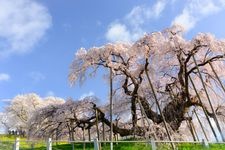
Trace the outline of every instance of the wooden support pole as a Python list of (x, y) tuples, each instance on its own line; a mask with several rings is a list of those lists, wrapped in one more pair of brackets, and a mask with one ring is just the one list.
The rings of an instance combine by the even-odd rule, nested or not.
[(84, 140), (83, 146), (83, 150), (87, 149), (86, 148), (85, 139), (85, 124), (83, 124), (83, 129), (82, 127), (83, 135), (83, 142)]
[[(140, 107), (141, 118), (143, 129), (144, 127), (144, 132), (147, 133), (147, 129), (145, 128), (147, 128), (145, 124), (145, 120), (143, 120), (148, 118), (145, 118), (144, 114), (142, 110), (142, 106), (140, 102), (139, 101), (138, 99), (139, 108)], [(148, 135), (147, 137), (145, 133), (145, 139), (148, 140)], [(148, 127), (149, 129), (149, 126)]]
[[(217, 142), (219, 141), (215, 131), (210, 120), (208, 115), (206, 111), (206, 108), (204, 107), (202, 107), (204, 113), (208, 122), (210, 127)], [(203, 105), (202, 101), (198, 93), (194, 83), (191, 77), (189, 75), (189, 78), (193, 87), (197, 97), (201, 105)]]
[(198, 136), (198, 134), (196, 130), (196, 129), (192, 120), (190, 120), (190, 124), (193, 130), (195, 135), (196, 135), (197, 141), (201, 141), (200, 140)]
[(186, 123), (189, 129), (191, 134), (194, 141), (197, 141), (195, 136), (194, 133), (194, 132), (190, 124), (190, 121), (188, 120), (186, 120)]
[(112, 68), (110, 68), (110, 123), (111, 121), (110, 128), (110, 150), (113, 150), (113, 115), (112, 117), (113, 113), (113, 104), (112, 100), (113, 96), (113, 89), (112, 74)]
[(99, 124), (98, 117), (98, 113), (97, 109), (95, 110), (96, 116), (96, 126), (97, 136), (98, 140), (100, 138), (98, 124)]
[[(163, 114), (159, 103), (157, 97), (153, 86), (147, 70), (145, 68), (145, 71), (149, 85), (152, 91), (153, 95), (154, 98), (160, 114), (162, 118), (164, 126), (165, 126), (166, 132), (168, 137), (170, 141), (172, 141), (171, 134), (170, 136), (169, 130), (167, 126), (165, 118)], [(171, 145), (173, 149), (174, 150), (176, 149), (174, 143), (171, 142)]]
[[(142, 115), (143, 113), (147, 121), (149, 129), (150, 129), (151, 124), (149, 120), (148, 119), (147, 115), (144, 109), (142, 104), (141, 103), (139, 98), (137, 98), (137, 100), (139, 104), (141, 111)], [(157, 136), (155, 135), (155, 131), (153, 134), (154, 138), (153, 136), (154, 140), (157, 140)]]
[(222, 133), (222, 131), (217, 118), (216, 114), (211, 101), (208, 93), (204, 82), (203, 79), (202, 75), (201, 74), (196, 60), (194, 56), (194, 54), (192, 57), (196, 66), (200, 79), (202, 83), (203, 88), (206, 94), (207, 99), (210, 105), (213, 115), (214, 115), (213, 118), (215, 122), (219, 132), (223, 141), (225, 141), (225, 139)]
[(211, 62), (209, 62), (209, 64), (217, 79), (223, 91), (225, 92), (225, 88), (223, 84), (215, 70)]
[(88, 128), (88, 140), (91, 141), (91, 137), (90, 128)]
[(102, 128), (103, 130), (102, 131), (103, 141), (105, 141), (105, 125), (103, 121), (102, 123)]
[(205, 137), (208, 142), (209, 140), (206, 133), (201, 121), (200, 120), (198, 114), (197, 115), (195, 108), (193, 111), (198, 121), (198, 123), (199, 123)]

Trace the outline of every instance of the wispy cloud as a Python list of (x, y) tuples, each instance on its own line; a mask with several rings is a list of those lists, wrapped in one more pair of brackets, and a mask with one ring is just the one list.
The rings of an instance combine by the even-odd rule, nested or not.
[(96, 23), (97, 26), (102, 26), (102, 22), (99, 20), (97, 20)]
[(197, 23), (201, 20), (206, 17), (217, 13), (224, 9), (225, 9), (225, 1), (223, 0), (192, 0), (188, 3), (186, 4), (181, 13), (182, 14), (177, 15), (173, 21), (172, 20), (172, 24), (179, 24), (181, 25), (188, 31), (194, 28)]
[(128, 22), (130, 24), (133, 26), (138, 26), (143, 24), (150, 19), (155, 18), (155, 19), (159, 17), (163, 11), (165, 7), (167, 2), (164, 0), (158, 0), (152, 7), (142, 6), (137, 6), (132, 9), (126, 16), (125, 18)]
[(108, 27), (107, 31), (105, 35), (106, 39), (111, 42), (123, 41), (130, 42), (128, 41), (133, 41), (137, 39), (144, 34), (145, 31), (143, 30), (142, 26), (146, 23), (150, 22), (151, 19), (156, 19), (160, 17), (167, 3), (167, 0), (158, 0), (153, 6), (149, 6), (149, 7), (141, 5), (139, 6), (134, 7), (129, 13), (124, 16), (124, 18), (119, 21), (113, 21)]
[(11, 80), (10, 79), (10, 75), (5, 73), (0, 73), (0, 82), (5, 81)]
[(70, 23), (63, 23), (62, 26), (65, 32), (66, 31), (67, 32), (71, 30), (72, 26)]
[(0, 99), (1, 102), (11, 102), (11, 99)]
[(0, 57), (5, 57), (15, 53), (25, 53), (31, 50), (32, 47), (45, 35), (46, 31), (51, 25), (51, 16), (48, 11), (47, 8), (38, 2), (34, 0), (0, 0), (0, 53)]
[(55, 96), (55, 93), (52, 91), (48, 91), (46, 94), (46, 96)]
[(38, 82), (45, 79), (46, 78), (45, 75), (40, 72), (31, 72), (30, 74), (29, 72), (29, 76), (33, 81), (33, 82), (37, 83)]
[(95, 95), (94, 94), (94, 92), (90, 91), (87, 93), (85, 93), (81, 95), (79, 99), (84, 99), (86, 97)]

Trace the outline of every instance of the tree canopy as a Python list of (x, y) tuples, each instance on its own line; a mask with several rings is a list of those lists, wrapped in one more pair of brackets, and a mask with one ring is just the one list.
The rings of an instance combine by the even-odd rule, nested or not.
[[(217, 39), (212, 35), (207, 33), (199, 33), (190, 40), (185, 40), (183, 28), (179, 26), (173, 26), (162, 31), (147, 34), (134, 43), (112, 43), (104, 45), (100, 47), (93, 47), (89, 49), (82, 48), (77, 51), (70, 68), (69, 79), (71, 84), (78, 82), (82, 83), (87, 77), (95, 75), (100, 68), (105, 68), (107, 70), (112, 69), (113, 73), (114, 97), (115, 101), (120, 101), (129, 100), (133, 127), (131, 130), (135, 132), (143, 133), (136, 129), (140, 127), (137, 124), (137, 106), (139, 102), (143, 106), (144, 112), (150, 120), (157, 124), (161, 124), (164, 116), (166, 123), (176, 132), (183, 121), (190, 119), (187, 115), (194, 107), (206, 112), (209, 117), (216, 118), (214, 122), (218, 123), (217, 117), (221, 115), (219, 108), (224, 105), (224, 92), (219, 82), (224, 80), (225, 75), (224, 68), (225, 41)], [(158, 111), (157, 105), (154, 100), (155, 95), (162, 111), (161, 115)], [(152, 83), (154, 91), (149, 87), (149, 78)], [(202, 100), (198, 99), (199, 95)]]

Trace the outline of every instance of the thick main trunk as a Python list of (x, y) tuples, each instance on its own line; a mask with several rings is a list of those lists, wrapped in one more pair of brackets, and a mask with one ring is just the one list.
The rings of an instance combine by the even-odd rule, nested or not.
[(173, 130), (178, 130), (178, 129), (180, 126), (182, 122), (185, 118), (185, 113), (187, 112), (189, 105), (188, 107), (187, 103), (181, 100), (182, 101), (172, 101), (164, 107), (163, 112), (164, 115), (167, 123), (168, 123)]
[[(123, 136), (134, 135), (143, 136), (145, 135), (145, 131), (143, 127), (136, 126), (131, 128), (132, 129), (121, 128), (117, 126), (114, 123), (113, 126), (113, 133), (117, 133), (121, 135), (119, 136)], [(111, 126), (111, 122), (107, 119), (106, 120), (105, 115), (99, 108), (95, 107), (93, 108), (96, 109), (98, 112), (99, 117), (98, 115), (99, 122), (100, 121), (104, 123), (108, 126), (110, 127)]]
[(137, 122), (136, 106), (136, 98), (133, 98), (131, 101), (131, 108), (132, 120), (132, 124), (135, 129)]
[[(117, 133), (121, 135), (120, 136), (136, 135), (140, 136), (144, 136), (145, 134), (144, 128), (142, 127), (137, 126), (135, 127), (130, 128), (132, 129), (121, 128), (113, 124), (113, 133)], [(110, 126), (110, 121), (108, 119), (104, 118), (100, 119), (107, 125)]]
[[(169, 126), (174, 130), (178, 130), (179, 126), (180, 128), (181, 123), (184, 119), (185, 118), (185, 114), (188, 109), (191, 105), (187, 102), (181, 100), (177, 101), (173, 100), (165, 106), (162, 112), (164, 116), (167, 123), (171, 125)], [(161, 116), (155, 112), (149, 107), (150, 105), (146, 99), (144, 98), (140, 98), (140, 101), (146, 113), (147, 117), (153, 121), (154, 122), (158, 124), (162, 122), (163, 121)]]
[(139, 99), (143, 107), (148, 118), (152, 120), (153, 122), (157, 123), (161, 123), (162, 121), (162, 117), (158, 114), (151, 109), (153, 108), (150, 108), (150, 104), (149, 103), (145, 98), (141, 97), (139, 97)]

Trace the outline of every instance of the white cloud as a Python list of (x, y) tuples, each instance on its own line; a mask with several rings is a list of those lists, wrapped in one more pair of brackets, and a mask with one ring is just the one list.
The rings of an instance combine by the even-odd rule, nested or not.
[(197, 10), (194, 10), (200, 14), (198, 15), (203, 15), (205, 16), (216, 13), (220, 10), (220, 6), (218, 4), (218, 6), (211, 0), (205, 0), (202, 4), (202, 1), (198, 1), (200, 2), (196, 5), (195, 3), (194, 5), (196, 6), (192, 6), (197, 8), (194, 8)]
[(34, 0), (0, 0), (0, 53), (0, 57), (2, 57), (10, 55), (16, 53), (25, 53), (31, 50), (32, 47), (45, 35), (46, 31), (51, 25), (51, 17), (46, 7), (39, 3)]
[(86, 97), (95, 95), (94, 94), (94, 92), (90, 91), (87, 93), (85, 93), (81, 95), (79, 99), (80, 99), (80, 100), (85, 98)]
[(183, 9), (181, 14), (177, 15), (173, 21), (172, 20), (172, 24), (179, 24), (185, 27), (186, 31), (188, 31), (195, 27), (195, 26), (199, 21), (208, 16), (211, 15), (218, 13), (220, 11), (225, 8), (225, 1), (223, 0), (192, 0), (188, 3), (187, 3)]
[(131, 41), (131, 36), (125, 25), (118, 23), (115, 23), (111, 24), (106, 34), (106, 37), (109, 41), (114, 42), (119, 41), (123, 41), (128, 42), (126, 41)]
[(0, 83), (2, 81), (6, 81), (10, 80), (10, 75), (5, 73), (0, 73)]
[(38, 72), (31, 72), (29, 75), (29, 77), (34, 81), (32, 82), (36, 82), (35, 83), (45, 79), (46, 78), (42, 73)]
[(142, 27), (142, 25), (143, 25), (150, 22), (153, 19), (158, 19), (165, 8), (166, 4), (167, 4), (167, 0), (158, 0), (152, 7), (150, 6), (136, 6), (127, 14), (125, 16), (121, 21), (119, 21), (111, 23), (110, 24), (105, 35), (107, 40), (111, 42), (124, 41), (134, 41), (136, 40), (145, 33)]
[(189, 12), (190, 11), (184, 10), (180, 15), (176, 17), (172, 23), (173, 24), (178, 24), (183, 26), (186, 31), (188, 31), (193, 28), (198, 20), (198, 19), (192, 16)]

